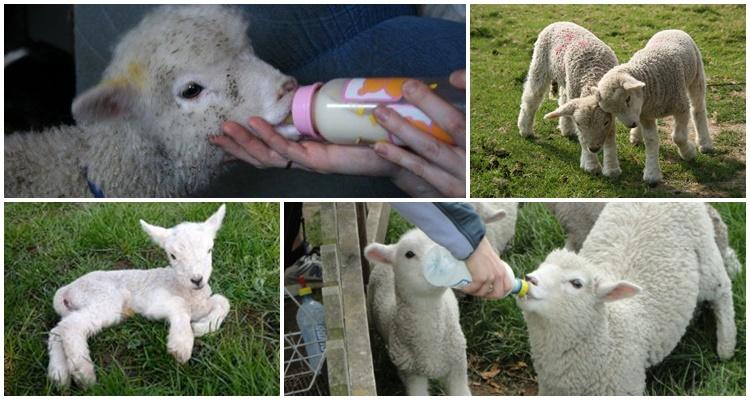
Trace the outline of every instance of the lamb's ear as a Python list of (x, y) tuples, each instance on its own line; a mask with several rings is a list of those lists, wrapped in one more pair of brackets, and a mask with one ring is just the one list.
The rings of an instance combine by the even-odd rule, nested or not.
[(225, 204), (222, 204), (216, 212), (204, 222), (214, 233), (218, 231), (221, 226), (223, 219), (225, 215)]
[(498, 210), (493, 213), (488, 217), (484, 220), (485, 224), (494, 223), (492, 222), (497, 222), (503, 219), (507, 216), (507, 212), (504, 210)]
[(395, 256), (395, 245), (386, 245), (378, 243), (372, 243), (366, 247), (364, 252), (365, 256), (369, 261), (384, 264), (392, 264), (394, 260)]
[(128, 83), (101, 83), (76, 97), (72, 106), (72, 113), (77, 123), (88, 123), (106, 120), (127, 115), (133, 111), (136, 98), (136, 92)]
[(577, 103), (574, 99), (562, 105), (552, 112), (549, 113), (544, 116), (544, 119), (555, 119), (559, 118), (563, 116), (572, 116), (577, 107)]
[(641, 292), (642, 289), (638, 286), (632, 283), (625, 281), (620, 281), (616, 282), (600, 283), (596, 288), (596, 294), (602, 301), (607, 302), (615, 301), (631, 297)]
[(139, 220), (143, 230), (147, 233), (156, 244), (162, 247), (164, 246), (164, 243), (169, 234), (169, 229), (149, 224), (142, 220)]
[(643, 88), (645, 85), (645, 83), (638, 80), (629, 75), (627, 75), (627, 76), (623, 78), (622, 86), (624, 90), (629, 91), (634, 89)]

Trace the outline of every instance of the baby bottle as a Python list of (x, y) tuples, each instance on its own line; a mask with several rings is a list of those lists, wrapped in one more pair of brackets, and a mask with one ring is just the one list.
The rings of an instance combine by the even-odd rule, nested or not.
[[(471, 276), (464, 262), (455, 259), (448, 250), (440, 246), (433, 246), (425, 255), (423, 261), (423, 274), (425, 278), (431, 285), (439, 287), (447, 287), (459, 289), (469, 285), (472, 281)], [(515, 278), (513, 271), (505, 264), (506, 276), (510, 276), (513, 281), (513, 286), (510, 293), (517, 296), (522, 297), (526, 295), (528, 291), (528, 282), (522, 279)]]
[[(397, 145), (405, 144), (384, 129), (377, 121), (372, 112), (375, 107), (382, 104), (398, 113), (414, 126), (423, 131), (446, 143), (452, 143), (452, 137), (419, 109), (404, 100), (401, 87), (407, 78), (344, 78), (300, 87), (294, 95), (292, 107), (292, 123), (301, 136), (338, 144), (370, 144), (381, 141), (388, 141)], [(451, 86), (448, 79), (441, 79), (421, 79), (439, 96), (460, 109), (465, 109), (465, 93)]]

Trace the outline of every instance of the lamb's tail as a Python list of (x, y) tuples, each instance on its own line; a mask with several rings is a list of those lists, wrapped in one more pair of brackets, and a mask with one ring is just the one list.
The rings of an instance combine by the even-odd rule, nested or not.
[(730, 247), (726, 247), (722, 252), (722, 256), (727, 273), (731, 280), (739, 274), (742, 266), (734, 250)]
[(59, 316), (63, 317), (67, 315), (76, 309), (71, 299), (68, 298), (67, 293), (67, 287), (68, 286), (58, 289), (53, 298), (53, 307)]

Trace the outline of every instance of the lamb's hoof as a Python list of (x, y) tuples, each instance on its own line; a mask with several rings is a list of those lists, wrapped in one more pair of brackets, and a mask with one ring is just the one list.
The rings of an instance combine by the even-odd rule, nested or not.
[(85, 366), (80, 366), (78, 370), (75, 370), (71, 372), (74, 380), (78, 386), (83, 388), (91, 386), (96, 383), (96, 376), (94, 370), (93, 365), (87, 364)]
[(533, 130), (520, 130), (519, 132), (521, 136), (527, 139), (532, 139), (536, 138), (536, 136)]
[(186, 339), (182, 339), (170, 340), (168, 343), (168, 352), (180, 363), (186, 363), (190, 359), (192, 351), (193, 343), (192, 336), (190, 340)]
[(699, 152), (703, 154), (712, 154), (716, 151), (715, 150), (712, 145), (708, 146), (699, 146)]
[(661, 183), (662, 179), (662, 174), (660, 170), (659, 172), (655, 173), (644, 173), (644, 175), (643, 180), (647, 183), (649, 187), (653, 188), (657, 186)]
[(63, 369), (57, 368), (50, 368), (48, 372), (48, 378), (56, 387), (60, 388), (64, 388), (70, 385), (71, 378), (68, 372), (67, 368)]
[(603, 171), (603, 175), (611, 179), (615, 179), (619, 177), (621, 173), (622, 172), (620, 168), (606, 169), (606, 167)]
[(696, 147), (692, 143), (688, 143), (683, 147), (685, 148), (679, 148), (678, 146), (678, 153), (682, 159), (686, 161), (690, 161), (694, 159), (696, 155)]
[(717, 345), (717, 352), (721, 360), (725, 361), (730, 359), (734, 356), (735, 350), (735, 343), (723, 343), (719, 342)]
[(598, 165), (586, 165), (582, 166), (582, 169), (588, 173), (592, 175), (599, 175), (602, 171), (602, 170), (601, 166), (597, 164)]

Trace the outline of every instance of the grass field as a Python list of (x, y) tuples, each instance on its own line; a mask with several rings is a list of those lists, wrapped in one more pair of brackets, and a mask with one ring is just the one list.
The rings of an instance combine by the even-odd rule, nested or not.
[[(485, 301), (470, 297), (460, 300), (462, 327), (467, 340), (471, 389), (474, 395), (534, 395), (537, 389), (524, 320), (513, 299)], [(738, 333), (736, 354), (732, 360), (721, 362), (715, 352), (715, 328), (713, 316), (707, 309), (700, 313), (674, 351), (660, 364), (650, 369), (648, 373), (647, 393), (651, 395), (745, 395), (746, 357), (746, 273), (745, 268), (733, 282), (734, 300)], [(535, 270), (551, 250), (564, 246), (564, 234), (556, 221), (542, 204), (528, 204), (521, 209), (511, 249), (503, 257), (518, 275)], [(404, 390), (379, 338), (372, 334), (378, 395), (404, 394)], [(741, 203), (716, 203), (715, 207), (719, 210), (730, 231), (730, 242), (744, 266), (745, 260), (745, 205)], [(392, 213), (386, 242), (394, 242), (410, 227), (401, 217)]]
[(165, 253), (151, 242), (138, 223), (139, 218), (160, 226), (172, 226), (183, 221), (203, 221), (217, 209), (219, 204), (195, 203), (101, 203), (97, 204), (47, 203), (5, 203), (4, 309), (4, 395), (279, 395), (279, 212), (278, 203), (228, 204), (223, 226), (216, 239), (210, 284), (214, 293), (221, 293), (229, 299), (232, 309), (218, 332), (196, 339), (192, 357), (186, 365), (179, 365), (166, 350), (168, 323), (150, 321), (136, 316), (89, 339), (92, 357), (99, 382), (88, 390), (81, 390), (75, 387), (59, 392), (46, 380), (48, 332), (60, 320), (52, 307), (52, 297), (58, 288), (93, 270), (164, 267), (168, 264)]
[[(745, 197), (745, 96), (745, 34), (745, 5), (712, 6), (646, 5), (538, 5), (472, 5), (470, 21), (471, 97), (471, 196), (479, 197)], [(645, 153), (642, 146), (636, 147), (628, 142), (627, 129), (617, 122), (618, 155), (623, 173), (617, 180), (591, 175), (579, 168), (580, 144), (562, 136), (557, 129), (557, 122), (545, 120), (541, 117), (556, 108), (557, 101), (546, 99), (535, 117), (536, 139), (529, 140), (521, 137), (516, 126), (522, 90), (537, 35), (546, 25), (557, 21), (571, 21), (589, 29), (612, 48), (621, 62), (626, 62), (654, 34), (663, 29), (678, 28), (689, 33), (701, 49), (708, 81), (707, 102), (710, 129), (717, 150), (715, 154), (698, 156), (691, 162), (682, 161), (670, 139), (672, 118), (660, 120), (660, 161), (664, 177), (664, 183), (651, 189), (642, 181)], [(689, 131), (694, 135), (692, 123)]]

